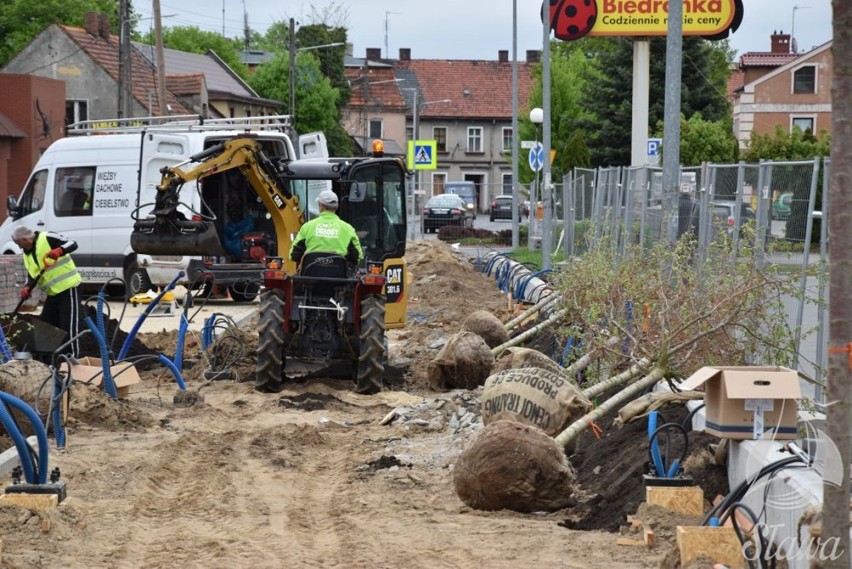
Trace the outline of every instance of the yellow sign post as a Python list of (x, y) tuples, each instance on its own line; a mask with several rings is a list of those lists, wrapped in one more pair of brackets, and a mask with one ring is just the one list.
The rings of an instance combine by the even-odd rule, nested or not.
[(436, 148), (437, 144), (435, 140), (410, 140), (408, 143), (408, 168), (412, 170), (432, 170), (437, 168), (437, 153)]

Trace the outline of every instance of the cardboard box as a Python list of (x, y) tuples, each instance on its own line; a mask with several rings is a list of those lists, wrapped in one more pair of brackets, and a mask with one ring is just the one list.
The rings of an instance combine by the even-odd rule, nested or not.
[[(98, 386), (102, 386), (103, 380), (103, 368), (100, 358), (90, 357), (84, 357), (79, 359), (79, 364), (72, 364), (70, 372), (73, 379), (77, 381), (86, 382)], [(112, 377), (117, 389), (118, 397), (123, 398), (129, 394), (130, 386), (141, 381), (140, 377), (133, 364), (129, 362), (117, 362), (110, 366), (110, 370)]]
[(703, 387), (704, 392), (706, 424), (705, 431), (721, 438), (741, 440), (764, 438), (791, 440), (797, 438), (797, 401), (801, 396), (798, 374), (793, 370), (778, 366), (744, 366), (740, 367), (702, 367), (679, 386), (684, 390), (693, 390)]

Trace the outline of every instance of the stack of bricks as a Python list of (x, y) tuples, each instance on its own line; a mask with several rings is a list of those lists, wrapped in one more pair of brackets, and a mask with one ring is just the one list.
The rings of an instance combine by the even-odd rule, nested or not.
[[(0, 313), (11, 313), (16, 307), (20, 299), (20, 294), (27, 277), (26, 269), (24, 268), (23, 261), (20, 255), (2, 255), (0, 258)], [(41, 299), (42, 295), (41, 291), (37, 289), (26, 303), (27, 305), (36, 306)]]

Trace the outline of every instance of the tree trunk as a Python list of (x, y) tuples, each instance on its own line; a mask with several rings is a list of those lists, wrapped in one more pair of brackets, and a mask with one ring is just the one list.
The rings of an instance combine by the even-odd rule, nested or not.
[(593, 422), (620, 406), (625, 402), (637, 397), (642, 390), (651, 386), (663, 378), (665, 372), (663, 368), (656, 367), (647, 375), (632, 385), (623, 389), (591, 412), (574, 422), (555, 438), (556, 442), (563, 447), (568, 445)]
[(832, 107), (832, 136), (828, 223), (830, 248), (829, 259), (830, 272), (829, 291), (829, 342), (830, 346), (827, 397), (827, 434), (838, 450), (844, 467), (844, 475), (839, 486), (826, 481), (824, 485), (822, 539), (825, 551), (837, 553), (837, 558), (832, 559), (825, 555), (819, 561), (822, 567), (848, 569), (850, 565), (849, 539), (850, 491), (849, 473), (850, 457), (850, 382), (852, 374), (849, 349), (852, 349), (852, 245), (852, 158), (852, 60), (849, 55), (852, 50), (852, 4), (847, 0), (833, 0), (833, 40), (832, 51), (834, 75)]
[(519, 345), (527, 339), (542, 330), (548, 327), (556, 324), (562, 321), (568, 312), (566, 309), (562, 309), (553, 314), (546, 320), (538, 324), (532, 328), (518, 335), (502, 345), (494, 347), (491, 352), (496, 359), (507, 348)]

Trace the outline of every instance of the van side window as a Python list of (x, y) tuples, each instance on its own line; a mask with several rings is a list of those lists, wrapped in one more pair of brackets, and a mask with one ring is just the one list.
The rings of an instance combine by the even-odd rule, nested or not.
[(47, 186), (48, 170), (40, 170), (33, 175), (29, 183), (21, 195), (18, 201), (18, 218), (40, 211), (44, 203), (46, 184)]
[(62, 168), (57, 169), (54, 187), (54, 209), (57, 217), (78, 216), (92, 216), (92, 199), (95, 175), (95, 167), (84, 167)]

